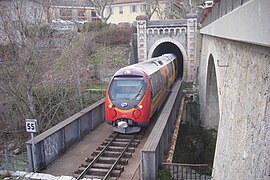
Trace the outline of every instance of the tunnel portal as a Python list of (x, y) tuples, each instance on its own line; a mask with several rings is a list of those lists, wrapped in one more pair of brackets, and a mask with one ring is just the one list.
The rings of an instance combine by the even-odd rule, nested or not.
[(183, 55), (179, 48), (174, 44), (170, 42), (164, 42), (160, 44), (154, 49), (154, 50), (151, 56), (152, 57), (157, 57), (162, 55), (163, 54), (167, 53), (171, 53), (175, 54), (177, 58), (179, 63), (178, 64), (179, 68), (178, 77), (182, 79), (183, 75)]

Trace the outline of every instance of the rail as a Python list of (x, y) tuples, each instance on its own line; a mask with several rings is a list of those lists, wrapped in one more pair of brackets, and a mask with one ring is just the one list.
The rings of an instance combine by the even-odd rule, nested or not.
[(135, 148), (137, 147), (140, 142), (144, 133), (142, 131), (138, 134), (122, 134), (113, 132), (109, 137), (102, 145), (98, 147), (96, 152), (92, 153), (91, 157), (85, 159), (85, 164), (81, 164), (78, 170), (74, 172), (74, 176), (75, 176), (77, 180), (86, 178), (89, 179), (116, 179), (121, 176), (121, 174), (124, 170), (124, 165), (128, 164), (128, 159), (132, 157), (132, 153), (135, 152)]
[(32, 141), (30, 140), (26, 142), (27, 150), (28, 163), (28, 167), (29, 171), (33, 171), (35, 172), (43, 169), (47, 167), (51, 163), (61, 156), (63, 154), (69, 150), (73, 145), (77, 143), (90, 131), (94, 129), (101, 123), (105, 120), (104, 105), (104, 99), (99, 101), (88, 107), (68, 118), (55, 126), (44, 132), (40, 134), (34, 138), (35, 146), (35, 158), (32, 157)]
[(203, 21), (202, 26), (204, 27), (215, 21), (219, 19), (223, 16), (229, 13), (239, 7), (251, 0), (221, 0), (216, 3), (215, 3), (210, 11), (207, 15), (207, 16)]

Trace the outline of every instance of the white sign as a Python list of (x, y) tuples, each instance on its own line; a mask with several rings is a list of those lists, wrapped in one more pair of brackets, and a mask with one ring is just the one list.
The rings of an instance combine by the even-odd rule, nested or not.
[(35, 119), (26, 119), (26, 131), (32, 133), (36, 133), (38, 131), (37, 126), (37, 120)]

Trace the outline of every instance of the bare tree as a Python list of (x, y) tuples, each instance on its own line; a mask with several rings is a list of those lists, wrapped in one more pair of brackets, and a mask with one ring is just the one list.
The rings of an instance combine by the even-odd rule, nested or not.
[[(1, 13), (1, 18), (0, 20), (2, 28), (0, 30), (3, 37), (5, 37), (4, 43), (9, 46), (8, 52), (6, 51), (5, 53), (12, 53), (8, 55), (13, 58), (8, 58), (6, 54), (2, 54), (2, 69), (6, 73), (4, 78), (9, 82), (2, 85), (1, 89), (5, 91), (6, 93), (11, 94), (26, 105), (29, 111), (29, 116), (34, 117), (36, 116), (36, 112), (32, 92), (37, 75), (39, 64), (39, 59), (37, 59), (37, 49), (38, 41), (39, 37), (45, 35), (45, 34), (42, 35), (40, 24), (42, 24), (44, 16), (44, 11), (38, 7), (33, 4), (31, 5), (26, 5), (24, 1), (15, 0), (17, 1), (3, 1), (0, 3)], [(3, 87), (8, 85), (8, 89)], [(20, 88), (20, 94), (17, 93)]]
[(88, 0), (94, 7), (97, 15), (101, 20), (104, 23), (108, 22), (107, 21), (110, 17), (112, 13), (112, 4), (113, 0)]
[(150, 20), (152, 16), (156, 11), (159, 5), (159, 0), (146, 0), (144, 1), (145, 3), (145, 13), (149, 20)]
[[(44, 56), (39, 53), (43, 45), (42, 40), (50, 35), (51, 32), (46, 24), (46, 8), (41, 4), (34, 2), (36, 1), (14, 0), (12, 1), (4, 0), (0, 2), (0, 32), (1, 36), (0, 43), (1, 47), (0, 60), (0, 92), (5, 95), (6, 108), (8, 106), (11, 123), (18, 122), (15, 124), (22, 124), (22, 120), (26, 118), (39, 118), (37, 112), (33, 91), (41, 76), (42, 65)], [(17, 128), (21, 130), (21, 127)]]

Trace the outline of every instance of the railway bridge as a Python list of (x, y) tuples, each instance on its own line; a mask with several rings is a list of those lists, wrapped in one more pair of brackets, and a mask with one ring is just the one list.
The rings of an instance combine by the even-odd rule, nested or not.
[[(270, 16), (270, 2), (266, 0), (222, 0), (213, 7), (213, 11), (208, 16), (200, 30), (200, 35), (196, 35), (197, 27), (197, 18), (191, 17), (186, 20), (173, 23), (168, 21), (152, 22), (142, 18), (138, 18), (138, 60), (142, 61), (150, 57), (154, 57), (166, 52), (176, 53), (183, 68), (181, 76), (184, 82), (196, 82), (200, 101), (200, 118), (204, 127), (218, 130), (213, 170), (212, 175), (213, 179), (270, 179), (270, 70), (270, 26), (269, 22)], [(104, 102), (100, 101), (66, 120), (48, 131), (35, 138), (36, 159), (32, 159), (31, 141), (27, 142), (28, 155), (30, 169), (44, 167), (55, 160), (62, 153), (67, 151), (74, 143), (78, 141), (90, 130), (97, 126), (104, 118)], [(146, 142), (146, 146), (142, 150), (142, 156), (141, 175), (142, 179), (157, 179), (157, 169), (162, 163), (164, 155), (167, 149), (170, 134), (176, 111), (175, 107), (179, 105), (181, 94), (181, 84), (179, 81), (173, 98), (169, 101), (169, 105), (160, 120), (164, 129), (153, 131), (151, 142)], [(164, 119), (169, 120), (166, 125)]]

